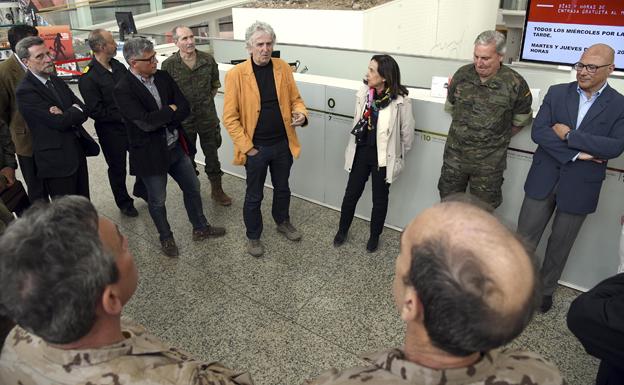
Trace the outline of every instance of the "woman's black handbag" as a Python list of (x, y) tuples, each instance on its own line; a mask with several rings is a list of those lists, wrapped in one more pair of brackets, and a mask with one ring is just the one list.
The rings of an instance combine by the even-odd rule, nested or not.
[(365, 131), (368, 127), (368, 120), (361, 118), (356, 124), (351, 131), (351, 135), (352, 133), (355, 137), (357, 145), (358, 144), (360, 144), (364, 142), (365, 138)]

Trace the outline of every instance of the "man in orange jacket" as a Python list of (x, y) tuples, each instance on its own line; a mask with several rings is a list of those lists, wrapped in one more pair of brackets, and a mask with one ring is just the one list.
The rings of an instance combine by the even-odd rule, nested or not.
[(255, 22), (246, 30), (246, 46), (251, 57), (233, 68), (226, 74), (223, 121), (234, 143), (234, 164), (245, 165), (247, 185), (243, 213), (248, 241), (247, 248), (248, 253), (255, 257), (263, 256), (264, 248), (260, 240), (263, 227), (261, 209), (264, 183), (269, 167), (274, 191), (273, 196), (272, 215), (277, 225), (277, 230), (285, 235), (290, 241), (300, 241), (301, 233), (291, 224), (289, 214), (290, 190), (288, 181), (294, 157), (299, 157), (300, 146), (294, 127), (307, 125), (307, 110), (297, 88), (290, 67), (285, 61), (272, 57), (275, 34), (271, 26), (262, 22)]

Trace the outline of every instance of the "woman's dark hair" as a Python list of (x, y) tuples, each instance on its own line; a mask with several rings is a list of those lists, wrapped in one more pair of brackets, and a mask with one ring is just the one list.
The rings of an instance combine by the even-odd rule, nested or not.
[(391, 99), (395, 99), (398, 95), (407, 96), (409, 92), (406, 87), (401, 84), (400, 73), (399, 67), (395, 60), (389, 55), (382, 54), (380, 55), (375, 55), (370, 59), (375, 61), (378, 65), (378, 74), (386, 80), (386, 85), (390, 90)]

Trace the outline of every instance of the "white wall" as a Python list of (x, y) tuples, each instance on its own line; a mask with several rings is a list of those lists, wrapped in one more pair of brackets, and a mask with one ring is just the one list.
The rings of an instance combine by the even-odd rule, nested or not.
[(364, 44), (366, 50), (390, 52), (398, 52), (419, 55), (461, 59), (471, 59), (473, 52), (473, 42), (477, 35), (482, 31), (495, 28), (497, 17), (499, 0), (396, 0), (365, 11), (364, 20)]
[(246, 28), (257, 20), (269, 23), (275, 31), (277, 38), (277, 42), (336, 47), (340, 48), (363, 49), (363, 11), (283, 9), (233, 8), (232, 13), (234, 28), (234, 38), (244, 40)]
[(245, 29), (257, 19), (271, 24), (277, 34), (277, 42), (337, 48), (360, 49), (372, 51), (404, 53), (419, 55), (459, 59), (472, 59), (474, 38), (482, 31), (495, 28), (498, 10), (498, 0), (397, 0), (363, 11), (288, 9), (236, 8), (232, 10), (234, 29), (234, 38), (244, 40)]

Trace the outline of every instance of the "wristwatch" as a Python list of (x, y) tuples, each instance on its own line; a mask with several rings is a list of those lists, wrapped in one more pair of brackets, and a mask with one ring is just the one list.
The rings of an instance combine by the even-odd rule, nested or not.
[(570, 130), (565, 134), (564, 139), (566, 141), (568, 140), (571, 130)]

